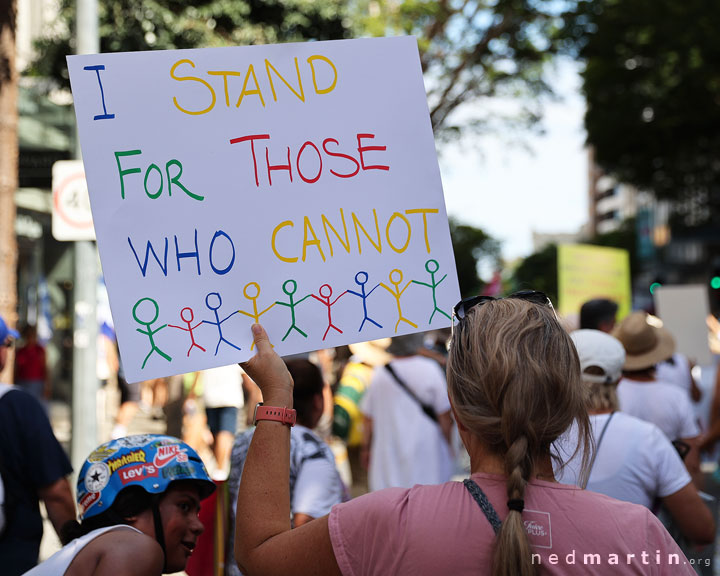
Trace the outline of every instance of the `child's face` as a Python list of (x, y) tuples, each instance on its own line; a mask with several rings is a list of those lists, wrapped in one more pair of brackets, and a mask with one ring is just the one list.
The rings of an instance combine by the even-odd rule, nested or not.
[(159, 509), (163, 524), (167, 558), (166, 562), (168, 573), (176, 572), (184, 569), (188, 559), (197, 543), (197, 539), (203, 531), (204, 527), (199, 518), (200, 506), (199, 490), (193, 482), (179, 482), (172, 484), (165, 496), (160, 502)]

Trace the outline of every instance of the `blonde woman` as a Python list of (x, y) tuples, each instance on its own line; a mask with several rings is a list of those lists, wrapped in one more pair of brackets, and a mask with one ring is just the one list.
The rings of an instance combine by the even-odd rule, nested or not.
[(504, 299), (477, 297), (460, 302), (454, 309), (458, 320), (447, 365), (449, 399), (471, 461), (471, 477), (464, 482), (381, 490), (334, 507), (330, 514), (290, 531), (288, 477), (293, 384), (281, 359), (273, 352), (262, 326), (252, 326), (258, 354), (243, 366), (262, 389), (267, 412), (260, 416), (248, 455), (238, 496), (235, 547), (236, 558), (244, 574), (286, 574), (471, 575), (520, 576), (535, 574), (607, 573), (611, 564), (613, 573), (694, 574), (684, 556), (656, 518), (644, 507), (628, 504), (555, 482), (549, 447), (575, 421), (582, 444), (587, 449), (590, 428), (580, 384), (580, 368), (573, 344), (557, 320), (548, 298), (538, 292), (523, 292)]

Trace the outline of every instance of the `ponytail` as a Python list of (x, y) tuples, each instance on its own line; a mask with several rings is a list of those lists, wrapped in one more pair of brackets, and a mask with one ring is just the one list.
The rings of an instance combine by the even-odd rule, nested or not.
[(507, 492), (509, 512), (502, 524), (497, 536), (493, 558), (492, 576), (533, 576), (536, 572), (531, 560), (531, 552), (529, 540), (525, 529), (522, 517), (522, 510), (524, 506), (525, 490), (532, 472), (533, 462), (528, 450), (528, 439), (524, 436), (520, 436), (511, 445), (506, 453), (505, 462), (507, 482)]

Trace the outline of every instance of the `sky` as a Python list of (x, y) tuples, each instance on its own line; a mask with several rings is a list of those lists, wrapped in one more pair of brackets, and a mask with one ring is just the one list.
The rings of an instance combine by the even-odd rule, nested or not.
[(501, 242), (503, 256), (507, 261), (533, 253), (532, 232), (559, 233), (575, 233), (587, 220), (587, 153), (584, 146), (585, 136), (583, 125), (584, 101), (580, 92), (580, 81), (577, 64), (563, 61), (551, 78), (551, 84), (561, 100), (546, 104), (544, 118), (545, 134), (521, 136), (526, 146), (509, 146), (496, 136), (483, 136), (478, 149), (461, 150), (459, 145), (444, 145), (439, 158), (448, 214), (467, 224), (479, 227)]

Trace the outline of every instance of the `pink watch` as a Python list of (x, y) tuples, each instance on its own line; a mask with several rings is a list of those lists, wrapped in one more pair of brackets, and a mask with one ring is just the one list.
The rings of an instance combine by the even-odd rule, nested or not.
[(264, 406), (262, 402), (261, 402), (256, 405), (254, 413), (254, 425), (257, 425), (257, 422), (263, 420), (276, 421), (293, 427), (296, 422), (296, 410), (283, 407)]

